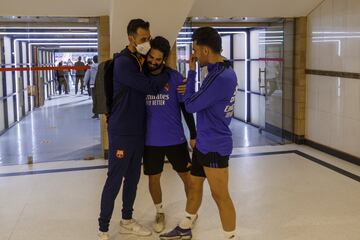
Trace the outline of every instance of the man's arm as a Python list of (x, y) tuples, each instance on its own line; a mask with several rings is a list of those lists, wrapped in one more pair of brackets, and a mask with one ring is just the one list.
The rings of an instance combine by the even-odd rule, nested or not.
[(192, 113), (188, 113), (186, 110), (185, 105), (184, 103), (180, 103), (180, 107), (183, 114), (184, 118), (189, 130), (190, 134), (190, 139), (196, 139), (197, 136), (195, 122), (194, 117)]
[(193, 113), (198, 112), (207, 108), (213, 104), (218, 98), (218, 93), (222, 91), (222, 85), (217, 83), (219, 79), (209, 78), (204, 81), (203, 85), (198, 92), (195, 92), (195, 85), (196, 81), (195, 80), (196, 72), (191, 70), (190, 70), (188, 74), (186, 89), (185, 96), (185, 105), (186, 109), (189, 113)]
[(145, 94), (156, 94), (161, 91), (167, 82), (168, 82), (169, 78), (161, 78), (157, 80), (151, 80), (143, 73), (139, 71), (138, 66), (135, 65), (132, 60), (125, 57), (120, 57), (115, 60), (114, 71), (114, 80), (119, 82), (129, 87), (139, 91)]

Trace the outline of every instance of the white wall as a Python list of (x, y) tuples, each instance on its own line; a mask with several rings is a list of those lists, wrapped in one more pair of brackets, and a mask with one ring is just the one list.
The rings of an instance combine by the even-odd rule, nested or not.
[(178, 0), (174, 1), (164, 0), (151, 1), (137, 0), (127, 1), (129, 0), (112, 0), (111, 3), (110, 26), (111, 42), (111, 52), (113, 53), (123, 49), (128, 44), (128, 40), (126, 28), (129, 21), (134, 18), (141, 18), (150, 22), (151, 35), (154, 36), (160, 35), (168, 39), (171, 45), (174, 43), (179, 31), (183, 25), (188, 14), (192, 6), (194, 0)]
[[(197, 0), (189, 15), (189, 16), (230, 17), (288, 17), (305, 16), (323, 0), (231, 0)], [(64, 0), (60, 1), (38, 0), (1, 0), (0, 16), (73, 16), (77, 17), (84, 16), (96, 16), (109, 15), (111, 10), (109, 7), (110, 0)], [(153, 1), (141, 0), (134, 11), (128, 13), (136, 18), (136, 12), (146, 10), (150, 15), (152, 11), (157, 11), (159, 7), (157, 4), (159, 0)], [(185, 2), (180, 0), (168, 0), (166, 5), (161, 6), (162, 13), (166, 15), (167, 11), (177, 7), (179, 2)], [(123, 1), (119, 0), (126, 7), (127, 4), (132, 4), (132, 0)], [(163, 18), (164, 22), (168, 18)], [(192, 3), (192, 0), (187, 1)]]
[[(306, 116), (306, 138), (316, 142), (353, 155), (360, 157), (360, 79), (355, 79), (321, 76), (311, 75), (307, 75), (307, 93)], [(308, 17), (308, 50), (307, 69), (347, 72), (360, 73), (360, 0), (327, 0), (322, 4)]]
[(0, 16), (71, 16), (77, 17), (96, 16), (109, 15), (109, 4), (110, 0), (64, 0), (58, 1), (50, 0), (1, 0), (0, 5)]

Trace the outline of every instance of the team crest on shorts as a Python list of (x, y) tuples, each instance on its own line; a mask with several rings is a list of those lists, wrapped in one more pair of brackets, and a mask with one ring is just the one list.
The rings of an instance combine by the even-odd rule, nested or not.
[(125, 153), (124, 150), (118, 149), (116, 152), (116, 156), (119, 160), (120, 159), (124, 158)]

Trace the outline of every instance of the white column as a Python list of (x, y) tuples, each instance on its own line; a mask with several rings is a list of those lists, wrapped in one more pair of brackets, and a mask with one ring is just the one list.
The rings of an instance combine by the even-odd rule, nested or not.
[(128, 40), (126, 28), (129, 21), (135, 18), (141, 18), (146, 21), (150, 21), (150, 29), (152, 37), (159, 35), (163, 36), (169, 40), (171, 47), (174, 43), (179, 31), (183, 25), (192, 7), (194, 0), (175, 0), (177, 1), (167, 0), (146, 1), (142, 0), (111, 0), (110, 11), (110, 35), (111, 53), (119, 52), (121, 50), (128, 44)]

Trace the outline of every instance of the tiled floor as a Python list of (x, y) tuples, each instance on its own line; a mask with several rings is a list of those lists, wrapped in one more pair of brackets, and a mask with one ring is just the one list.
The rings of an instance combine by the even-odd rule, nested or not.
[[(359, 181), (348, 177), (294, 153), (284, 153), (284, 151), (297, 150), (312, 156), (350, 172), (356, 176), (360, 176), (360, 167), (350, 164), (307, 147), (292, 145), (235, 149), (230, 164), (230, 187), (237, 211), (237, 229), (241, 240), (360, 240), (360, 188)], [(96, 239), (100, 195), (106, 176), (106, 169), (90, 169), (91, 166), (105, 166), (107, 161), (101, 160), (92, 161), (72, 161), (41, 163), (32, 165), (0, 166), (0, 239), (5, 240), (83, 240)], [(175, 225), (181, 217), (185, 203), (185, 199), (180, 180), (167, 164), (162, 178), (165, 207), (167, 216), (167, 229)], [(194, 231), (195, 240), (216, 240), (223, 239), (218, 214), (206, 183), (204, 200), (199, 213), (200, 217)], [(154, 209), (147, 188), (147, 178), (142, 176), (138, 189), (138, 195), (135, 207), (135, 217), (148, 226), (152, 224)], [(112, 240), (158, 239), (156, 235), (146, 238), (123, 236), (118, 233), (118, 224), (120, 217), (121, 194), (120, 192), (110, 229)], [(55, 173), (39, 174), (31, 174), (35, 171), (48, 170), (61, 170)], [(29, 175), (5, 177), (5, 173), (23, 172)], [(75, 171), (66, 172), (66, 169), (84, 167)]]
[(64, 160), (84, 159), (87, 156), (95, 156), (99, 157), (101, 155), (100, 136), (100, 128), (99, 121), (91, 118), (92, 114), (91, 109), (91, 101), (87, 95), (64, 95), (60, 96), (56, 96), (51, 100), (46, 101), (46, 106), (39, 109), (31, 113), (4, 134), (0, 136), (0, 165), (19, 164), (27, 163), (27, 156), (33, 156), (34, 162), (42, 162)]
[[(45, 107), (33, 112), (17, 125), (0, 137), (0, 192), (0, 240), (83, 240), (96, 239), (100, 195), (106, 176), (106, 160), (82, 161), (83, 157), (89, 155), (100, 156), (99, 121), (91, 118), (91, 100), (86, 96), (69, 95), (55, 98), (47, 102)], [(293, 145), (277, 145), (279, 139), (270, 135), (259, 134), (257, 129), (234, 120), (231, 126), (233, 131), (235, 148), (230, 163), (230, 187), (237, 211), (237, 229), (241, 240), (360, 240), (360, 167), (351, 164), (305, 146)], [(185, 197), (180, 180), (167, 164), (162, 179), (168, 229), (175, 225), (182, 216), (185, 203)], [(223, 239), (217, 209), (206, 184), (203, 204), (200, 212), (200, 217), (194, 231), (194, 240), (216, 240)], [(142, 176), (139, 186), (135, 209), (135, 218), (150, 227), (154, 216), (154, 209), (147, 188), (147, 178)], [(112, 240), (158, 239), (157, 235), (146, 238), (122, 236), (118, 233), (118, 225), (120, 217), (121, 197), (120, 192), (110, 229)], [(35, 164), (31, 165), (24, 164), (28, 155), (33, 155)]]

